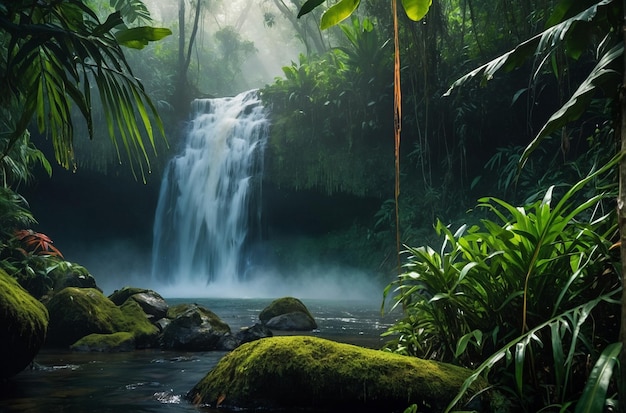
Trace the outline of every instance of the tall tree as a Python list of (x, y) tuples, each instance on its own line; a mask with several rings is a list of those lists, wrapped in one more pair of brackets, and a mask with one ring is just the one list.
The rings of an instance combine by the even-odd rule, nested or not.
[(194, 14), (192, 30), (188, 42), (186, 38), (186, 0), (179, 0), (178, 20), (179, 28), (178, 51), (178, 77), (176, 85), (175, 95), (173, 100), (176, 111), (181, 118), (186, 116), (191, 95), (187, 74), (191, 63), (191, 57), (198, 30), (202, 8), (202, 0), (196, 0), (194, 10)]

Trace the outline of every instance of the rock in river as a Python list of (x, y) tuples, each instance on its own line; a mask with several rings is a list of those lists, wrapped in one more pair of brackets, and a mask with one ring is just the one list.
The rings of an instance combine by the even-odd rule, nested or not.
[(120, 332), (133, 333), (137, 348), (150, 347), (154, 345), (159, 332), (158, 328), (151, 324), (138, 303), (132, 300), (127, 300), (122, 306), (118, 307), (98, 290), (91, 288), (80, 288), (68, 287), (59, 292), (48, 302), (47, 307), (50, 314), (50, 320), (47, 345), (65, 347), (90, 334), (110, 334)]
[[(455, 397), (466, 379), (471, 375), (472, 371), (454, 365), (384, 352), (307, 336), (282, 336), (263, 339), (244, 344), (222, 358), (218, 363), (186, 396), (190, 401), (215, 407), (220, 406), (235, 409), (243, 408), (278, 409), (300, 408), (317, 409), (332, 409), (336, 411), (362, 411), (382, 412), (401, 411), (412, 403), (418, 404), (418, 411), (440, 411)], [(477, 380), (469, 393), (474, 393), (487, 384)]]
[(299, 299), (292, 297), (283, 297), (273, 301), (272, 303), (262, 310), (259, 316), (260, 321), (269, 328), (276, 330), (299, 331), (308, 331), (318, 328), (315, 320), (308, 309)]
[(164, 328), (162, 339), (162, 347), (166, 349), (193, 351), (228, 350), (232, 350), (237, 344), (233, 337), (229, 326), (225, 323), (213, 312), (201, 306), (194, 304), (182, 304), (170, 308), (168, 312), (168, 318), (173, 318), (171, 322)]

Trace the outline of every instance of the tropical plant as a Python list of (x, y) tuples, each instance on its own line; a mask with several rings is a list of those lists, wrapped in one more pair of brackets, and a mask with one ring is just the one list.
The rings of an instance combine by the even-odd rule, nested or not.
[(10, 189), (5, 187), (0, 187), (0, 246), (3, 241), (12, 237), (15, 229), (29, 227), (36, 221), (28, 208), (28, 204), (24, 198)]
[(549, 189), (542, 199), (523, 207), (516, 207), (500, 199), (489, 197), (479, 200), (479, 206), (494, 214), (498, 220), (482, 219), (480, 225), (463, 226), (454, 233), (439, 222), (435, 229), (445, 239), (439, 251), (429, 247), (407, 248), (411, 255), (403, 273), (385, 289), (384, 295), (393, 297), (395, 305), (404, 307), (404, 317), (385, 334), (394, 338), (387, 348), (392, 351), (461, 364), (471, 368), (479, 367), (477, 375), (495, 367), (492, 380), (500, 389), (516, 397), (518, 409), (536, 411), (547, 406), (565, 409), (576, 402), (587, 376), (583, 367), (588, 360), (600, 360), (606, 369), (610, 366), (600, 354), (617, 339), (616, 314), (615, 298), (620, 290), (616, 257), (609, 251), (615, 232), (614, 214), (603, 214), (601, 204), (615, 194), (601, 192), (585, 199), (583, 188), (613, 169), (620, 157), (616, 158), (572, 187), (553, 206), (553, 188)]
[(96, 91), (103, 105), (108, 133), (116, 147), (122, 146), (128, 154), (132, 166), (136, 161), (142, 174), (149, 163), (145, 139), (139, 128), (142, 124), (148, 142), (154, 147), (153, 123), (160, 131), (164, 130), (157, 112), (138, 79), (133, 76), (120, 45), (141, 49), (150, 41), (158, 40), (172, 33), (167, 29), (146, 26), (126, 28), (120, 11), (112, 12), (103, 23), (82, 0), (65, 0), (50, 3), (23, 1), (0, 1), (0, 50), (4, 51), (0, 63), (6, 93), (0, 103), (3, 108), (12, 108), (10, 122), (12, 129), (0, 156), (7, 157), (18, 140), (22, 138), (31, 120), (35, 119), (40, 132), (47, 132), (51, 136), (57, 161), (66, 168), (74, 166), (74, 126), (71, 114), (71, 102), (78, 108), (86, 123), (89, 136), (93, 136), (92, 94)]
[(62, 258), (63, 256), (59, 250), (53, 245), (53, 241), (46, 235), (41, 233), (36, 232), (30, 229), (16, 230), (15, 233), (14, 238), (23, 246), (19, 250), (25, 255), (31, 254), (36, 255), (44, 255), (57, 256)]
[[(533, 79), (545, 70), (551, 70), (556, 77), (565, 72), (558, 59), (557, 50), (569, 59), (578, 60), (586, 49), (594, 49), (597, 62), (567, 101), (555, 112), (551, 115), (522, 154), (519, 167), (523, 167), (534, 150), (548, 137), (558, 131), (568, 139), (567, 127), (587, 112), (596, 94), (602, 90), (617, 108), (619, 84), (626, 85), (626, 73), (623, 66), (624, 41), (626, 37), (624, 30), (623, 9), (624, 3), (616, 0), (599, 0), (573, 1), (564, 0), (558, 3), (547, 23), (544, 31), (520, 44), (512, 50), (481, 66), (454, 82), (447, 94), (473, 78), (482, 78), (482, 84), (493, 78), (497, 71), (503, 69), (509, 71), (517, 67), (530, 58), (534, 59)], [(620, 166), (620, 185), (617, 204), (620, 239), (624, 238), (626, 234), (626, 162), (623, 157)], [(622, 365), (626, 364), (626, 289), (623, 288), (621, 318), (621, 348), (620, 359)], [(620, 145), (623, 149), (626, 140), (626, 120), (624, 103), (622, 100), (615, 125), (619, 124)], [(626, 389), (626, 369), (622, 369), (621, 388), (622, 394)], [(622, 260), (622, 285), (626, 284), (626, 260)], [(626, 257), (626, 243), (620, 243), (621, 255)], [(626, 412), (626, 403), (622, 402), (619, 407), (621, 412)], [(609, 147), (609, 152), (615, 148)]]

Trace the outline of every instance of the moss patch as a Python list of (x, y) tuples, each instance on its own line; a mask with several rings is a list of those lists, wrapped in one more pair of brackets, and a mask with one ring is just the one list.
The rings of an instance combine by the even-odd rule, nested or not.
[(45, 307), (18, 284), (16, 280), (0, 269), (0, 322), (2, 333), (0, 333), (0, 378), (8, 378), (23, 370), (33, 359), (43, 344), (45, 340), (48, 323), (48, 313)]
[(119, 333), (107, 334), (91, 334), (82, 338), (70, 346), (71, 349), (75, 351), (96, 352), (112, 352), (131, 351), (135, 349), (135, 336), (129, 332), (117, 332)]
[[(222, 359), (187, 395), (190, 400), (215, 406), (218, 400), (225, 406), (241, 408), (256, 407), (280, 408), (285, 407), (333, 408), (346, 407), (354, 409), (375, 411), (383, 407), (386, 412), (404, 408), (413, 403), (435, 411), (447, 405), (455, 396), (465, 380), (473, 372), (457, 366), (348, 345), (314, 337), (292, 336), (263, 339), (242, 345)], [(486, 384), (481, 382), (474, 390)]]
[(132, 332), (134, 336), (137, 348), (144, 348), (156, 345), (159, 333), (159, 329), (149, 321), (140, 305), (135, 300), (127, 300), (120, 308), (122, 315), (119, 319), (114, 319), (114, 324), (117, 331), (128, 332)]

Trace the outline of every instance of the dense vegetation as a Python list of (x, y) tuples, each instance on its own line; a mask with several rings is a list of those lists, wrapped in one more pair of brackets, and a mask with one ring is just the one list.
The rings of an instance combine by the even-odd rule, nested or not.
[[(403, 318), (390, 329), (387, 350), (469, 366), (492, 383), (498, 411), (599, 411), (617, 406), (619, 342), (620, 247), (615, 208), (620, 121), (617, 91), (622, 71), (621, 3), (614, 0), (556, 1), (435, 0), (424, 19), (416, 23), (400, 13), (399, 34), (402, 88), (402, 143), (400, 149), (400, 221), (395, 220), (393, 116), (394, 82), (393, 20), (386, 2), (363, 1), (349, 19), (323, 32), (316, 29), (322, 11), (313, 5), (299, 23), (293, 17), (305, 2), (276, 2), (278, 14), (264, 13), (265, 24), (272, 27), (281, 13), (297, 28), (305, 52), (283, 68), (283, 75), (261, 90), (272, 117), (266, 184), (284, 191), (313, 193), (333, 200), (345, 195), (356, 211), (360, 202), (377, 205), (369, 216), (357, 215), (313, 247), (307, 243), (300, 249), (310, 256), (332, 244), (344, 259), (386, 275), (401, 271), (384, 292), (403, 312)], [(57, 161), (68, 168), (74, 166), (72, 109), (85, 119), (86, 134), (92, 136), (94, 119), (101, 115), (113, 140), (116, 160), (123, 148), (139, 177), (150, 169), (149, 147), (160, 147), (150, 131), (160, 124), (157, 107), (177, 126), (191, 96), (235, 92), (241, 63), (254, 52), (254, 44), (227, 26), (215, 34), (219, 47), (192, 53), (203, 3), (195, 2), (192, 32), (185, 32), (185, 1), (179, 2), (178, 52), (160, 45), (141, 57), (123, 54), (121, 44), (138, 47), (167, 33), (151, 29), (148, 10), (139, 1), (88, 2), (69, 0), (56, 2), (0, 1), (0, 70), (7, 92), (0, 101), (0, 259), (0, 264), (37, 297), (47, 292), (56, 269), (69, 266), (47, 236), (28, 230), (35, 220), (18, 190), (38, 162), (51, 168), (27, 132), (29, 124), (52, 137)], [(398, 229), (405, 248), (401, 269), (396, 268), (394, 235)], [(104, 109), (92, 111), (90, 84), (98, 90)], [(209, 61), (210, 76), (197, 76), (203, 60)], [(162, 70), (142, 72), (141, 61), (149, 61)], [(144, 83), (132, 76), (135, 65)]]
[[(622, 6), (611, 2), (560, 2), (554, 9), (522, 1), (517, 7), (491, 2), (435, 2), (421, 27), (405, 20), (398, 38), (403, 42), (401, 57), (409, 63), (402, 67), (404, 106), (403, 126), (402, 229), (402, 240), (411, 246), (423, 241), (424, 222), (436, 222), (436, 231), (444, 240), (441, 248), (407, 246), (408, 258), (398, 279), (387, 287), (385, 294), (404, 310), (404, 317), (388, 331), (390, 351), (447, 361), (477, 368), (476, 376), (488, 375), (498, 392), (492, 409), (507, 411), (598, 411), (615, 405), (620, 381), (611, 374), (621, 348), (618, 298), (621, 293), (621, 271), (615, 241), (619, 240), (612, 201), (616, 198), (616, 142), (616, 97), (623, 43), (618, 33)], [(375, 23), (352, 16), (352, 25), (341, 27), (349, 44), (285, 68), (285, 77), (264, 90), (272, 105), (278, 160), (284, 162), (283, 147), (305, 149), (300, 164), (284, 171), (301, 171), (293, 184), (359, 193), (361, 185), (353, 184), (355, 178), (371, 191), (379, 188), (378, 169), (365, 167), (367, 173), (342, 173), (349, 160), (331, 162), (307, 161), (307, 155), (325, 151), (324, 160), (332, 158), (342, 143), (344, 156), (357, 155), (362, 162), (378, 156), (380, 133), (390, 135), (390, 126), (373, 121), (366, 108), (380, 104), (390, 107), (390, 86), (383, 76), (390, 71), (382, 40), (391, 37), (383, 14), (368, 2), (358, 11), (376, 17)], [(463, 224), (450, 225), (467, 206), (473, 189), (493, 196), (479, 199), (478, 211), (461, 217)], [(325, 12), (336, 22), (350, 15), (360, 2), (342, 2)], [(476, 76), (499, 87), (498, 93), (488, 92), (469, 82)], [(518, 43), (518, 47), (482, 66), (477, 63)], [(493, 81), (499, 69), (522, 69)], [(468, 61), (479, 67), (462, 78)], [(356, 151), (361, 143), (372, 152), (365, 156)], [(321, 4), (312, 0), (303, 6), (303, 11)], [(487, 168), (496, 178), (480, 180)], [(493, 17), (492, 12), (504, 13), (506, 20)], [(505, 41), (516, 34), (518, 42), (512, 44)], [(386, 70), (377, 71), (375, 66), (387, 63)], [(449, 96), (463, 85), (463, 91)]]

